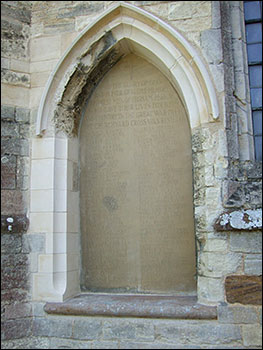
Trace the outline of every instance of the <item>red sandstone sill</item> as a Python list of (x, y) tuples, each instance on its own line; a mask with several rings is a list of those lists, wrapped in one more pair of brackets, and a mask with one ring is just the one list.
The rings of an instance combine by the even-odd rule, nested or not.
[(217, 319), (217, 307), (204, 305), (197, 303), (197, 298), (192, 296), (176, 296), (138, 295), (129, 295), (95, 294), (82, 294), (67, 300), (64, 302), (49, 302), (45, 304), (44, 311), (50, 314), (70, 315), (93, 316), (105, 316), (128, 317), (161, 318), (184, 319)]

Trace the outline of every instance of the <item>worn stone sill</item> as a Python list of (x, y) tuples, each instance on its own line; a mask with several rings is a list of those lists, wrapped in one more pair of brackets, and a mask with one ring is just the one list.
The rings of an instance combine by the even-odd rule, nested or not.
[(105, 316), (128, 317), (161, 318), (184, 319), (217, 319), (217, 307), (204, 305), (197, 303), (197, 298), (192, 296), (174, 296), (152, 295), (134, 295), (101, 294), (82, 294), (67, 300), (64, 302), (49, 302), (45, 304), (44, 311), (50, 314), (69, 315), (92, 316)]

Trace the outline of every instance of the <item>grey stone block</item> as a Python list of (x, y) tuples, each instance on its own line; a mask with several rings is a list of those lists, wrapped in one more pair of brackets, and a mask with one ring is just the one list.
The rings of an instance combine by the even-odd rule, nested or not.
[(19, 129), (18, 125), (9, 121), (2, 121), (1, 119), (1, 136), (4, 137), (11, 137), (18, 138), (19, 136)]
[(30, 110), (26, 108), (18, 107), (16, 107), (15, 114), (15, 118), (17, 122), (25, 123), (29, 123), (30, 119)]
[(1, 105), (1, 120), (12, 121), (14, 120), (15, 112), (15, 107), (11, 106), (7, 106), (3, 105), (2, 107)]
[(136, 324), (126, 321), (119, 322), (115, 322), (105, 321), (103, 327), (103, 338), (106, 339), (110, 340), (110, 339), (114, 340), (118, 339), (122, 340), (123, 339), (135, 339), (136, 331)]
[(25, 318), (23, 319), (8, 320), (8, 321), (2, 323), (1, 328), (1, 335), (3, 340), (15, 339), (17, 338), (28, 337), (32, 335), (32, 319), (30, 318)]
[(97, 339), (101, 336), (102, 332), (102, 326), (101, 321), (98, 321), (94, 319), (87, 319), (83, 318), (83, 319), (74, 320), (73, 327), (73, 337), (74, 339), (85, 340), (90, 340)]
[(71, 338), (72, 336), (72, 320), (70, 319), (64, 319), (62, 317), (54, 319), (48, 318), (35, 318), (33, 322), (33, 335), (36, 336), (47, 336), (52, 337)]
[(262, 249), (262, 234), (259, 230), (258, 232), (252, 232), (232, 233), (230, 235), (230, 250), (233, 251), (238, 252), (257, 253), (261, 253)]
[(21, 253), (22, 243), (22, 236), (19, 234), (1, 234), (1, 253), (3, 254), (7, 254), (11, 253), (14, 254)]
[(262, 346), (262, 327), (261, 325), (255, 326), (257, 325), (244, 325), (243, 327), (242, 325), (243, 341), (245, 346)]
[(118, 349), (119, 347), (118, 342), (116, 341), (95, 341), (93, 342), (92, 343), (92, 349)]
[(1, 342), (1, 348), (6, 349), (47, 349), (51, 348), (49, 346), (50, 340), (46, 338), (34, 337), (22, 337), (24, 338), (6, 341)]
[(220, 323), (239, 324), (243, 323), (247, 324), (252, 323), (257, 323), (258, 321), (258, 316), (257, 311), (255, 307), (229, 306), (218, 306), (218, 320)]
[(149, 343), (137, 342), (120, 342), (120, 349), (201, 349), (201, 347), (197, 345), (189, 345), (174, 343), (154, 342)]
[(18, 138), (13, 137), (11, 138), (1, 138), (1, 156), (4, 155), (19, 155), (21, 146), (20, 145), (20, 139)]
[(221, 35), (221, 31), (217, 29), (210, 29), (202, 32), (201, 33), (201, 46), (208, 62), (218, 64), (223, 61)]
[(5, 311), (5, 318), (8, 319), (16, 319), (20, 318), (31, 317), (32, 315), (32, 305), (29, 303), (14, 303), (16, 304), (7, 305)]
[(50, 349), (92, 349), (92, 342), (90, 341), (85, 341), (66, 339), (54, 338), (50, 338)]
[(26, 253), (35, 252), (44, 252), (45, 250), (45, 235), (43, 234), (34, 234), (30, 235), (24, 235), (22, 238), (22, 252)]
[(246, 255), (244, 261), (244, 270), (245, 274), (250, 275), (258, 275), (256, 276), (262, 275), (262, 255), (260, 254), (248, 254), (250, 255)]
[(165, 341), (174, 342), (182, 344), (204, 344), (202, 343), (211, 344), (227, 344), (232, 342), (241, 341), (241, 334), (240, 327), (235, 325), (213, 324), (201, 324), (203, 323), (195, 324), (179, 324), (167, 325), (156, 325), (156, 337), (161, 341)]

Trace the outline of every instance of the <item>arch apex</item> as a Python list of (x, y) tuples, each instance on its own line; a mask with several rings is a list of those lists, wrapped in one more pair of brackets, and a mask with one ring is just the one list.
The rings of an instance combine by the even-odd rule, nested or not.
[[(195, 50), (182, 35), (171, 26), (156, 16), (146, 11), (124, 1), (119, 1), (106, 10), (91, 24), (83, 30), (68, 49), (60, 60), (49, 78), (42, 95), (38, 111), (36, 127), (36, 135), (41, 135), (48, 125), (48, 121), (53, 118), (55, 122), (55, 126), (62, 130), (68, 135), (74, 135), (78, 127), (79, 114), (83, 105), (99, 82), (111, 67), (130, 50), (152, 63), (163, 72), (173, 85), (179, 92), (188, 112), (191, 127), (219, 118), (219, 108), (215, 89), (207, 69)], [(189, 93), (195, 97), (193, 102), (188, 100)], [(175, 65), (179, 65), (179, 69), (170, 69)], [(182, 56), (183, 60), (176, 60), (177, 56)], [(179, 80), (185, 77), (183, 84)]]

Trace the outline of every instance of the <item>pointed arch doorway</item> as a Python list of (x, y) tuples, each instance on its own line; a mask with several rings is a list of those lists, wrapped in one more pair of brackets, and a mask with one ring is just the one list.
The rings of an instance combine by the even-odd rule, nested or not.
[[(48, 156), (32, 160), (32, 179), (36, 172), (46, 171), (50, 174), (48, 189), (45, 180), (37, 180), (37, 188), (44, 191), (53, 200), (40, 212), (31, 212), (31, 224), (42, 222), (43, 215), (48, 219), (45, 229), (47, 247), (46, 254), (42, 254), (41, 259), (48, 262), (48, 270), (40, 267), (33, 275), (33, 300), (61, 301), (80, 292), (80, 285), (85, 279), (80, 283), (80, 246), (76, 242), (81, 241), (79, 222), (80, 213), (79, 206), (80, 191), (78, 187), (79, 139), (77, 135), (81, 127), (82, 114), (88, 104), (96, 94), (107, 75), (131, 54), (135, 55), (159, 72), (160, 76), (167, 81), (174, 94), (172, 99), (180, 101), (179, 108), (184, 111), (184, 125), (188, 123), (188, 135), (185, 139), (189, 143), (191, 130), (216, 119), (219, 113), (215, 91), (206, 69), (196, 52), (178, 32), (156, 17), (132, 5), (120, 2), (115, 4), (83, 31), (66, 52), (50, 76), (41, 99), (37, 118), (36, 133), (43, 137), (32, 143), (34, 147), (48, 147), (49, 151)], [(169, 168), (164, 158), (158, 149), (160, 161), (166, 171), (160, 177), (160, 168), (156, 173), (149, 167), (143, 167), (152, 172), (151, 185), (147, 190), (146, 179), (143, 192), (144, 202), (148, 202), (146, 193), (162, 188), (158, 193), (163, 202), (171, 195), (167, 183), (171, 183), (172, 171), (167, 170), (176, 166), (171, 161), (174, 157), (174, 150), (169, 150), (167, 142), (175, 145), (168, 125), (166, 135), (156, 142), (154, 131), (141, 138), (131, 133), (144, 127), (135, 123), (144, 123), (143, 117), (130, 117), (129, 121), (133, 123), (128, 129), (138, 146), (141, 141), (146, 143), (139, 149), (145, 153), (149, 148), (149, 143), (153, 142), (155, 149), (167, 144)], [(156, 232), (164, 234), (161, 228), (161, 217), (167, 218), (167, 213), (159, 204), (160, 212), (156, 212), (156, 197), (150, 193), (152, 210), (146, 215), (149, 228), (155, 221), (158, 228), (154, 235), (160, 239)], [(121, 199), (107, 191), (100, 201), (106, 212), (116, 207), (124, 209), (124, 204), (120, 207)], [(119, 288), (139, 290), (158, 289), (155, 282), (148, 286), (146, 282), (143, 288), (137, 283), (109, 285), (105, 288)], [(141, 246), (147, 247), (144, 254), (139, 253), (140, 259), (147, 255), (149, 241), (143, 235), (143, 227), (140, 218), (136, 235), (141, 235)], [(173, 200), (169, 208), (170, 226), (173, 222)], [(148, 130), (161, 130), (160, 123), (158, 128), (150, 122)], [(137, 102), (148, 94), (141, 93), (135, 105), (138, 109)], [(114, 151), (115, 157), (118, 153), (118, 147), (122, 147), (121, 141)], [(171, 238), (168, 234), (167, 247), (171, 247)], [(187, 176), (191, 176), (192, 164), (187, 172)], [(34, 197), (31, 197), (31, 207), (34, 207)], [(154, 113), (148, 118), (158, 119)], [(112, 133), (107, 145), (114, 138)], [(141, 214), (147, 206), (141, 206)], [(178, 140), (182, 138), (182, 134), (177, 134)], [(153, 261), (154, 253), (148, 261)], [(172, 125), (171, 130), (178, 131)], [(137, 161), (137, 173), (140, 167)], [(141, 186), (142, 182), (137, 184), (137, 188)], [(192, 191), (191, 184), (187, 190)], [(150, 100), (152, 104), (159, 102)], [(123, 217), (130, 218), (126, 213)], [(182, 144), (186, 141), (181, 141), (177, 144)], [(133, 158), (139, 154), (135, 152)], [(149, 158), (145, 156), (145, 163)], [(136, 208), (135, 203), (131, 208)], [(122, 93), (126, 89), (120, 89)], [(118, 210), (113, 211), (115, 215)]]
[(134, 54), (129, 54), (123, 58), (110, 70), (97, 87), (89, 101), (80, 128), (80, 203), (82, 262), (82, 289), (98, 292), (173, 293), (196, 294), (195, 241), (193, 207), (191, 137), (187, 114), (178, 95), (167, 79), (151, 64)]

